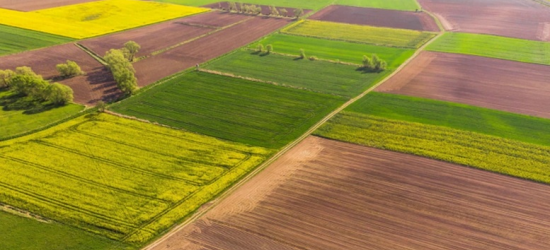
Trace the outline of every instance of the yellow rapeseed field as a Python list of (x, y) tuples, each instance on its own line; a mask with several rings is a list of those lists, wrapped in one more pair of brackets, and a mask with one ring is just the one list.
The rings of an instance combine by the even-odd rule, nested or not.
[(97, 36), (172, 19), (208, 11), (206, 8), (190, 7), (178, 5), (134, 0), (105, 0), (99, 1), (29, 12), (23, 12), (4, 9), (0, 9), (0, 24), (12, 26), (59, 35), (79, 39)]

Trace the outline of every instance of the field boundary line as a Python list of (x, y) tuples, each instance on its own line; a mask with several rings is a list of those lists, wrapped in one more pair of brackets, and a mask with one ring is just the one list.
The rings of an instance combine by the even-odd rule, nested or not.
[(304, 140), (330, 119), (356, 101), (368, 94), (381, 85), (390, 79), (404, 68), (420, 54), (430, 44), (445, 33), (444, 31), (440, 31), (435, 37), (433, 37), (427, 42), (415, 51), (415, 53), (410, 57), (394, 71), (383, 79), (366, 90), (357, 96), (347, 101), (338, 108), (330, 113), (314, 125), (299, 137), (282, 148), (279, 151), (225, 190), (216, 198), (203, 205), (202, 210), (198, 210), (188, 218), (178, 225), (173, 228), (167, 233), (150, 244), (140, 249), (145, 250), (150, 250), (159, 245), (165, 240), (176, 234), (183, 228), (194, 222), (216, 206), (222, 201), (251, 179), (260, 173), (278, 159)]
[(77, 42), (75, 42), (74, 45), (79, 48), (83, 51), (89, 55), (97, 61), (104, 66), (108, 66), (107, 62), (103, 60), (103, 58), (94, 52), (90, 49), (83, 45)]

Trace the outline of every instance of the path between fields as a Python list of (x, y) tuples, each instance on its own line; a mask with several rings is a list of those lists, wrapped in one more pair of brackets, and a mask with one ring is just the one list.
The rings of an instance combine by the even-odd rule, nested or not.
[(219, 196), (213, 200), (205, 204), (190, 217), (164, 235), (142, 249), (143, 250), (150, 250), (161, 244), (167, 239), (198, 219), (213, 208), (245, 183), (269, 166), (276, 160), (309, 136), (322, 125), (330, 119), (353, 103), (368, 94), (391, 78), (410, 63), (414, 59), (429, 45), (445, 33), (445, 30), (436, 16), (429, 12), (424, 10), (428, 14), (433, 17), (441, 31), (434, 37), (432, 39), (416, 50), (414, 54), (392, 73), (382, 80), (359, 95), (351, 99), (330, 113), (312, 127), (298, 138), (286, 146), (282, 148), (279, 152), (263, 163), (232, 186), (225, 191)]

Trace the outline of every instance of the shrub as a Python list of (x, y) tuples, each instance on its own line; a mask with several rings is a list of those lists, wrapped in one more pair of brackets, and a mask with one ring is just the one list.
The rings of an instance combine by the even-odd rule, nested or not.
[(304, 49), (300, 49), (300, 58), (303, 59), (307, 57)]
[(73, 61), (68, 60), (67, 59), (66, 64), (59, 64), (55, 66), (62, 77), (72, 77), (85, 74), (77, 63)]
[(314, 61), (318, 60), (318, 58), (314, 56), (310, 56), (309, 59), (310, 61)]
[(268, 54), (272, 52), (273, 52), (273, 46), (270, 44), (269, 43), (266, 47), (266, 53)]

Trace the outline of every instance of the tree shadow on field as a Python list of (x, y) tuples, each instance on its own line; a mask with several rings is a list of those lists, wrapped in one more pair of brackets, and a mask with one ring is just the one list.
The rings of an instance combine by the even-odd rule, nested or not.
[(379, 74), (377, 73), (384, 72), (381, 70), (369, 69), (363, 66), (356, 68), (356, 70), (354, 71), (361, 72), (361, 74), (366, 74), (375, 73)]
[(23, 114), (31, 115), (36, 114), (50, 110), (55, 108), (59, 106), (46, 102), (41, 102), (20, 94), (13, 93), (6, 89), (0, 89), (0, 105), (4, 111), (23, 111)]

